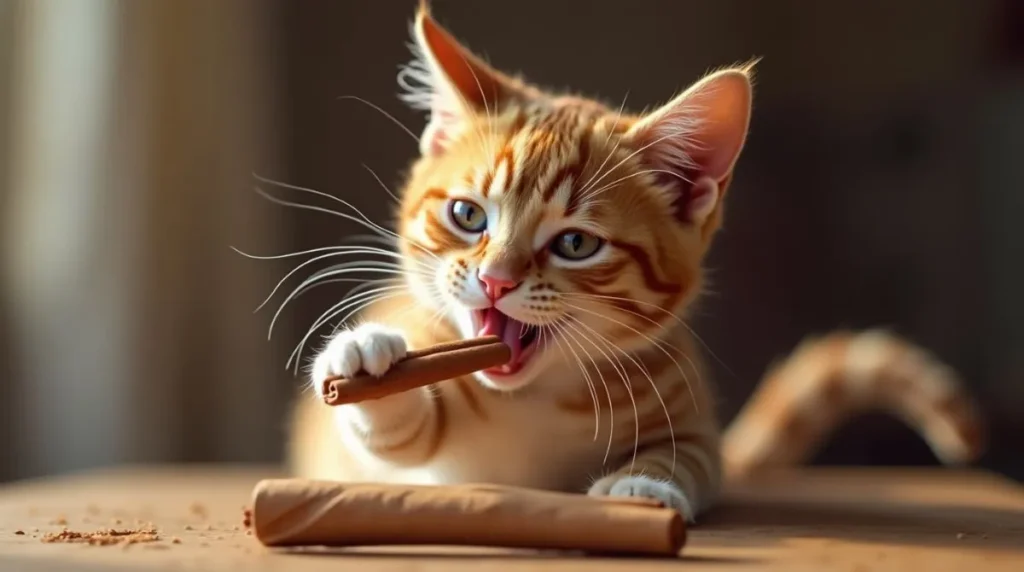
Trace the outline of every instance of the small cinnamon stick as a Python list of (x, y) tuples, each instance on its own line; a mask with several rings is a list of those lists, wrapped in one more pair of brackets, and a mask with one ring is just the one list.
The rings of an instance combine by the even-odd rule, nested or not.
[(597, 497), (493, 485), (465, 485), (439, 486), (350, 483), (295, 479), (271, 479), (259, 482), (253, 491), (252, 520), (255, 537), (267, 547), (318, 546), (341, 547), (397, 545), (450, 545), (572, 550), (622, 554), (677, 555), (686, 541), (686, 527), (679, 512), (645, 499)]
[(329, 377), (323, 383), (323, 394), (325, 403), (334, 406), (374, 399), (443, 381), (507, 363), (511, 358), (511, 350), (497, 335), (449, 342), (418, 350), (411, 351), (380, 377), (362, 374), (347, 379), (342, 376)]

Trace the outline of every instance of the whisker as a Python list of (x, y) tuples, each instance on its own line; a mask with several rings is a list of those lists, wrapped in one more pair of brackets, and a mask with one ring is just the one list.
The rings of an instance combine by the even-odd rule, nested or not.
[[(406, 276), (405, 271), (367, 267), (337, 268), (317, 274), (306, 280), (298, 286), (288, 295), (275, 312), (271, 320), (268, 331), (268, 340), (272, 337), (273, 330), (279, 318), (287, 304), (309, 289), (320, 280), (331, 277), (360, 272), (386, 274), (396, 275), (402, 277)], [(361, 279), (367, 284), (371, 285), (376, 283), (397, 280), (396, 278), (379, 278), (371, 280)], [(347, 294), (352, 295), (359, 292), (360, 287), (356, 287)]]
[(676, 366), (683, 378), (685, 382), (693, 404), (695, 412), (699, 414), (699, 405), (688, 377), (680, 364), (662, 345), (668, 346), (684, 356), (685, 352), (666, 342), (651, 337), (621, 321), (612, 318), (600, 313), (592, 311), (582, 307), (566, 303), (568, 307), (599, 317), (625, 328), (642, 337), (652, 344), (653, 346), (667, 356)]
[[(579, 191), (581, 195), (587, 190), (594, 179), (601, 174), (603, 169), (610, 158), (614, 155), (623, 139), (620, 137), (594, 173), (582, 186)], [(605, 139), (605, 146), (617, 128), (629, 93), (628, 91), (620, 106), (619, 111), (614, 122)]]
[(401, 201), (395, 194), (383, 181), (374, 170), (364, 163), (361, 163), (362, 167), (370, 173), (379, 185), (395, 202), (400, 204)]
[[(493, 144), (494, 132), (494, 123), (497, 113), (497, 101), (495, 107), (495, 118), (492, 117), (487, 95), (485, 94), (478, 76), (472, 67), (460, 53), (460, 57), (466, 67), (471, 73), (478, 88), (478, 92), (480, 93), (485, 110), (485, 115), (487, 122), (489, 134)], [(494, 157), (494, 151), (492, 147), (487, 146), (487, 153), (488, 157)]]
[(659, 138), (647, 144), (642, 146), (625, 157), (615, 165), (608, 169), (598, 178), (594, 181), (586, 188), (581, 190), (580, 193), (584, 194), (593, 186), (597, 184), (617, 168), (648, 148), (670, 138), (681, 136), (689, 132), (685, 130), (681, 130)]
[[(334, 305), (322, 314), (307, 331), (290, 355), (285, 367), (289, 367), (293, 360), (296, 360), (296, 367), (301, 356), (301, 352), (310, 336), (318, 329), (339, 314), (357, 305), (359, 310), (373, 303), (402, 295), (402, 291), (392, 294), (386, 293), (406, 289), (402, 286), (384, 286), (352, 296), (348, 296), (340, 302)], [(351, 314), (339, 322), (343, 323)]]
[[(325, 192), (269, 179), (253, 173), (254, 178), (267, 184), (282, 188), (304, 192), (332, 200), (355, 211), (360, 218), (326, 208), (283, 200), (273, 196), (258, 187), (254, 187), (255, 192), (274, 203), (295, 208), (331, 214), (356, 223), (380, 234), (393, 237), (398, 240), (404, 239), (395, 232), (374, 222), (350, 202)], [(406, 238), (411, 244), (435, 259), (440, 258), (424, 246), (416, 241)]]
[[(610, 430), (605, 455), (601, 464), (607, 463), (613, 443), (615, 423), (614, 418), (614, 406), (608, 386), (601, 370), (590, 353), (585, 351), (577, 338), (577, 342), (589, 357), (596, 370), (604, 388), (608, 400), (610, 415)], [(602, 354), (610, 364), (611, 361), (606, 353), (590, 339), (578, 328), (570, 322), (564, 322), (564, 325), (572, 329), (593, 346)], [(628, 382), (624, 380), (627, 391), (632, 399), (632, 394)]]
[[(738, 380), (739, 376), (719, 357), (695, 330), (678, 315), (656, 304), (624, 297), (578, 293), (563, 293), (562, 295), (584, 299), (586, 298), (616, 300), (634, 303), (640, 305), (650, 307), (659, 311), (674, 319), (680, 325), (686, 329), (694, 338), (733, 378)], [(663, 328), (660, 324), (648, 317), (633, 311), (616, 306), (609, 306), (619, 311), (637, 316)], [(691, 367), (697, 372), (696, 367), (691, 360)], [(680, 352), (688, 359), (685, 352)]]
[[(596, 441), (599, 434), (600, 412), (600, 407), (599, 402), (595, 388), (586, 379), (587, 383), (587, 387), (594, 407), (594, 412), (595, 426), (593, 439)], [(565, 361), (568, 362), (569, 360), (564, 348), (558, 335), (557, 322), (553, 322), (546, 325), (551, 335), (551, 339), (554, 340)], [(583, 369), (582, 364), (577, 356), (576, 360), (581, 369)]]
[[(629, 471), (632, 473), (639, 446), (639, 417), (638, 408), (631, 384), (630, 377), (620, 359), (613, 352), (610, 356), (598, 346), (594, 344), (619, 375), (630, 399), (634, 415), (634, 450)], [(618, 347), (600, 333), (570, 314), (565, 316), (580, 326), (585, 328), (589, 331), (610, 350), (626, 354), (622, 349)], [(642, 372), (650, 379), (650, 375), (641, 367)]]
[(389, 113), (379, 106), (369, 101), (354, 95), (343, 95), (336, 98), (339, 100), (351, 99), (364, 104), (376, 110), (400, 128), (406, 133), (419, 145), (420, 137), (416, 135), (413, 131), (391, 114)]
[[(566, 342), (566, 346), (573, 355), (578, 365), (590, 392), (596, 408), (595, 429), (594, 440), (596, 440), (599, 434), (600, 411), (601, 409), (597, 392), (596, 387), (590, 374), (578, 353), (574, 350), (569, 338), (568, 331), (557, 322), (552, 322), (551, 325), (559, 331)], [(605, 386), (606, 391), (608, 386)]]
[(672, 171), (661, 169), (649, 169), (638, 171), (622, 177), (595, 190), (588, 191), (579, 200), (584, 201), (597, 196), (601, 193), (612, 188), (628, 179), (647, 174), (658, 173), (670, 175), (675, 177), (687, 183), (693, 183), (688, 179), (679, 174)]
[(255, 309), (256, 313), (270, 301), (285, 282), (298, 271), (305, 267), (318, 261), (339, 256), (364, 254), (384, 256), (402, 260), (408, 260), (404, 255), (373, 247), (355, 246), (339, 246), (337, 247), (330, 247), (333, 252), (314, 257), (299, 264), (280, 279), (270, 293), (259, 306)]
[[(624, 351), (620, 348), (616, 348), (637, 367), (649, 382), (653, 391), (661, 406), (666, 419), (668, 423), (673, 452), (672, 466), (673, 468), (670, 476), (674, 477), (676, 461), (676, 440), (671, 415), (657, 385), (647, 369), (630, 354)], [(600, 335), (591, 327), (574, 316), (567, 314), (565, 315), (574, 319), (577, 323), (598, 335)], [(630, 471), (632, 473), (637, 453), (637, 447), (635, 444), (634, 451), (634, 455)]]

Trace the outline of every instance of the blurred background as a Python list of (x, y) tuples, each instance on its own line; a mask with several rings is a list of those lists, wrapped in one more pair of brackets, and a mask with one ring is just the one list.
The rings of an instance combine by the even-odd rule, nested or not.
[[(361, 229), (324, 213), (281, 207), (253, 192), (256, 175), (314, 188), (350, 200), (377, 222), (390, 223), (389, 201), (362, 163), (394, 189), (417, 149), (409, 137), (375, 110), (340, 95), (356, 95), (375, 103), (418, 132), (424, 119), (397, 100), (396, 67), (408, 59), (408, 33), (416, 2), (244, 0), (0, 0), (0, 481), (126, 462), (274, 462), (281, 458), (288, 408), (301, 382), (284, 368), (288, 355), (316, 317), (353, 285), (338, 284), (314, 290), (286, 308), (269, 342), (266, 332), (282, 293), (258, 314), (252, 312), (298, 259), (251, 261), (230, 249), (269, 256), (336, 243)], [(540, 85), (577, 91), (637, 110), (664, 101), (709, 69), (762, 55), (751, 135), (730, 192), (726, 224), (712, 255), (715, 294), (702, 304), (694, 325), (732, 373), (714, 361), (724, 417), (732, 417), (767, 366), (807, 335), (841, 327), (888, 326), (935, 352), (960, 372), (984, 406), (992, 435), (983, 466), (1024, 479), (1024, 3), (1017, 0), (910, 0), (892, 1), (720, 0), (521, 0), (515, 3), (432, 0), (437, 19), (499, 68), (522, 72)], [(849, 423), (815, 459), (824, 464), (934, 464), (935, 460), (918, 436), (893, 419), (875, 415)], [(309, 202), (309, 195), (268, 187), (281, 199)], [(316, 267), (308, 267), (287, 284), (293, 286)]]

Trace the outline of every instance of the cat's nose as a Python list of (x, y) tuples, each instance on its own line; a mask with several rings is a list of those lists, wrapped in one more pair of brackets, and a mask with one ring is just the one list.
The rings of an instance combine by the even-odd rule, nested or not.
[(512, 278), (493, 271), (482, 270), (478, 272), (478, 278), (483, 285), (486, 295), (493, 301), (497, 300), (519, 285), (519, 281)]

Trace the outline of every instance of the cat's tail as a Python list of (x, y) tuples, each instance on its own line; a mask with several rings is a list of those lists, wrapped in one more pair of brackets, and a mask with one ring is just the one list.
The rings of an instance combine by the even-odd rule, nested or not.
[(953, 465), (971, 462), (979, 456), (983, 447), (983, 428), (976, 406), (952, 370), (922, 349), (888, 332), (873, 330), (860, 333), (838, 332), (819, 339), (806, 340), (781, 364), (769, 371), (761, 385), (723, 435), (722, 451), (727, 479), (737, 480), (770, 469), (798, 464), (808, 458), (836, 426), (855, 415), (872, 411), (887, 411), (902, 419), (921, 434), (941, 462)]

